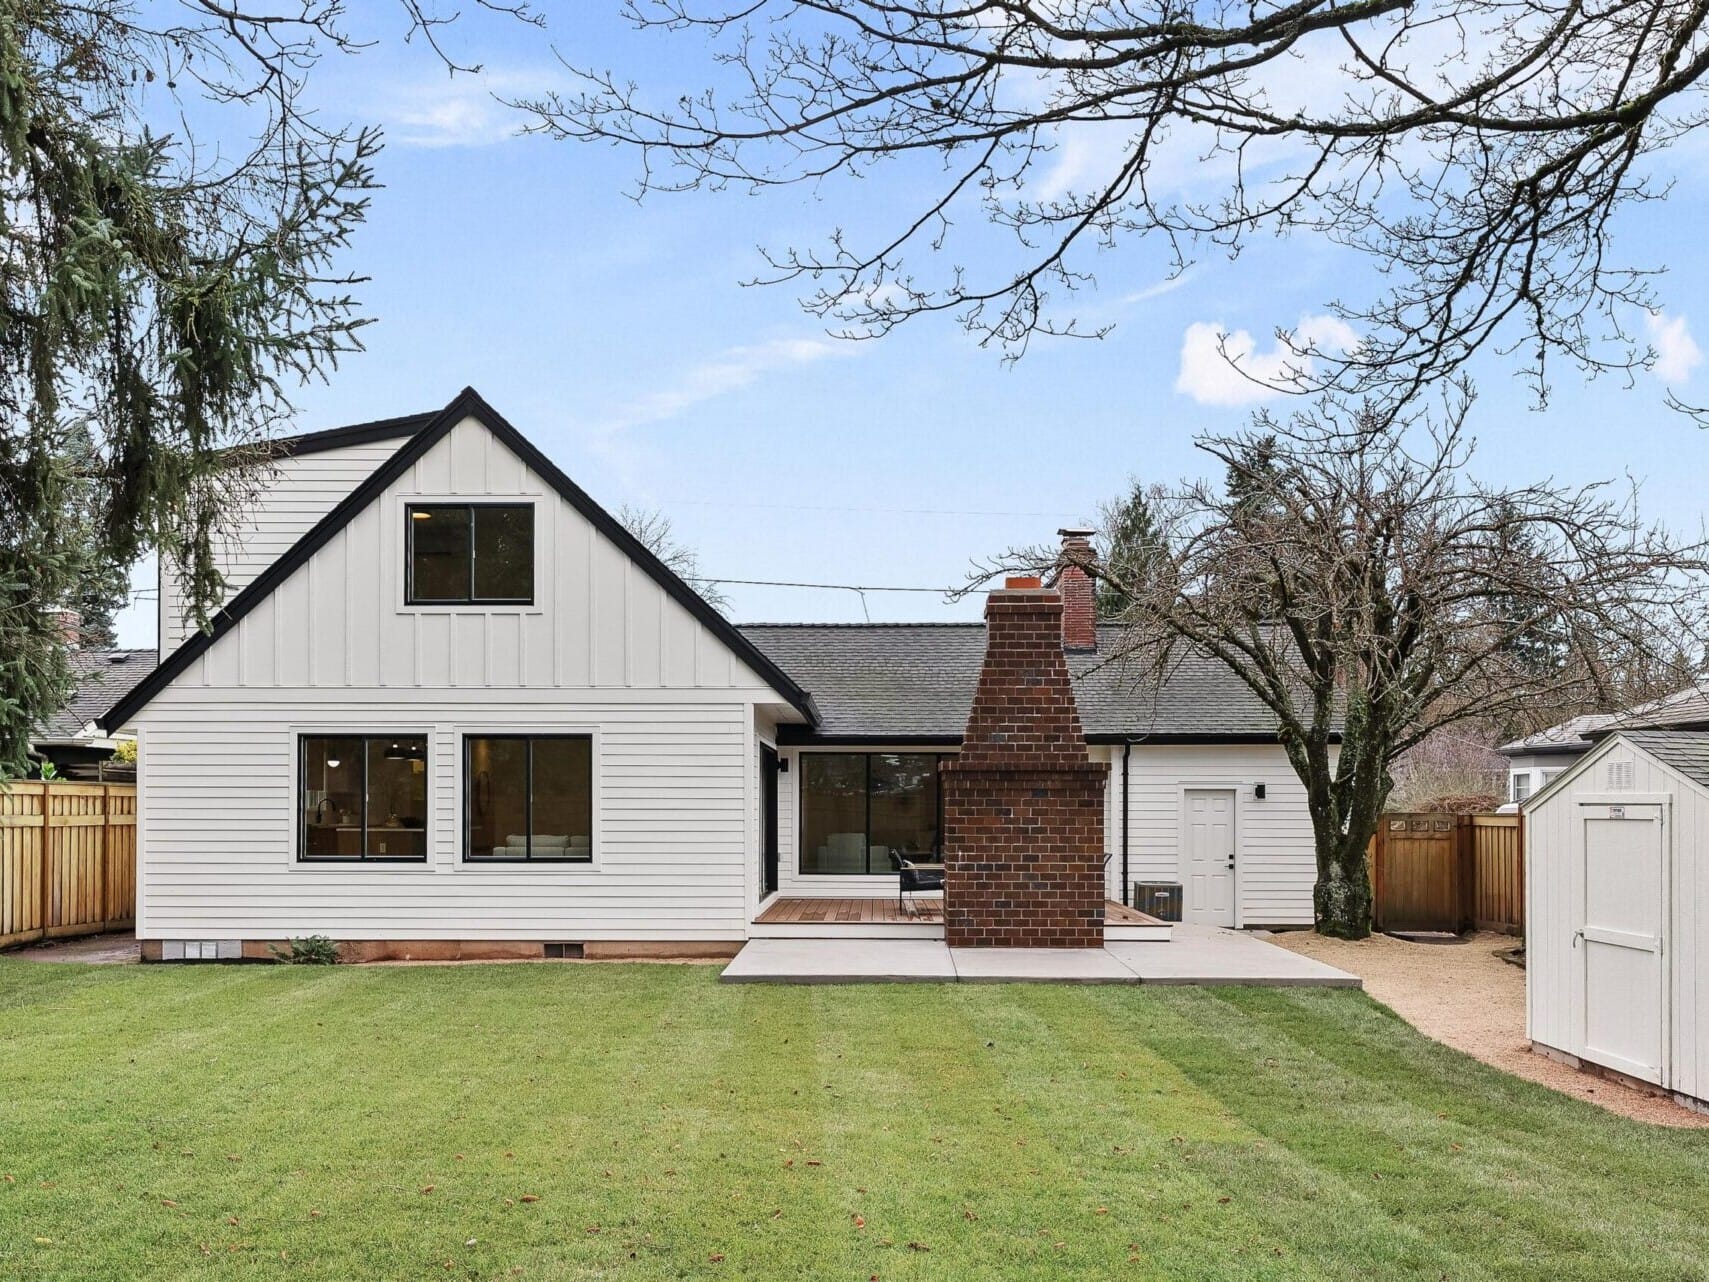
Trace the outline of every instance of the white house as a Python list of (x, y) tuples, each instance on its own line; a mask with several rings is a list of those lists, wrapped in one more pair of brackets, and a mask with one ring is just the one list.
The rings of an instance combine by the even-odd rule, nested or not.
[(1567, 721), (1500, 746), (1495, 750), (1508, 759), (1508, 781), (1507, 802), (1511, 805), (1521, 804), (1551, 782), (1594, 745), (1590, 736), (1618, 718), (1616, 714), (1588, 714)]
[[(894, 899), (893, 851), (929, 861), (940, 842), (939, 757), (957, 752), (985, 650), (983, 624), (732, 626), (470, 389), (441, 411), (293, 438), (226, 561), (231, 595), (205, 634), (184, 621), (170, 573), (161, 578), (161, 664), (102, 719), (137, 734), (140, 759), (138, 929), (147, 957), (255, 955), (270, 941), (313, 933), (370, 944), (366, 955), (717, 952), (767, 931), (784, 901)], [(1085, 644), (1065, 648), (1092, 757), (1111, 766), (1104, 799), (1108, 895), (1126, 900), (1135, 885), (1176, 887), (1185, 919), (1237, 926), (1308, 926), (1315, 857), (1303, 790), (1277, 743), (1273, 717), (1218, 663), (1189, 657), (1161, 691), (1144, 690), (1108, 653), (1113, 634), (1093, 629), (1089, 591), (1067, 610)]]
[(1709, 1109), (1709, 734), (1701, 731), (1618, 731), (1602, 739), (1524, 807), (1527, 836), (1527, 959), (1528, 1035), (1537, 1049), (1576, 1064), (1607, 1070), (1665, 1089), (1690, 1104)]

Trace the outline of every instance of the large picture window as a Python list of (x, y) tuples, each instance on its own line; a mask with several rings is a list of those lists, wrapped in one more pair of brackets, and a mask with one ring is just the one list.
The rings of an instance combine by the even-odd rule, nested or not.
[(941, 814), (938, 768), (940, 753), (833, 753), (803, 752), (800, 757), (800, 872), (809, 875), (875, 875), (893, 873), (892, 852), (920, 861), (933, 860), (940, 846)]
[(530, 861), (591, 862), (592, 856), (592, 744), (590, 736), (471, 736), (466, 740), (465, 805), (467, 820), (465, 858), (470, 861)]
[(532, 604), (534, 544), (532, 504), (464, 504), (460, 505), (411, 505), (407, 509), (409, 556), (407, 603), (412, 604)]
[(301, 835), (298, 858), (304, 861), (335, 860), (426, 860), (426, 769), (427, 739), (423, 736), (350, 735), (301, 737)]

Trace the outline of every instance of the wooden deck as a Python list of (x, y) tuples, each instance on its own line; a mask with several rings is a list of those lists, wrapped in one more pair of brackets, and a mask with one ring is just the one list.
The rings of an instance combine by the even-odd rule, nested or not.
[[(894, 895), (881, 898), (776, 898), (754, 919), (756, 925), (909, 925), (928, 924), (941, 926), (943, 919), (942, 900), (938, 898), (913, 897), (905, 910)], [(1106, 926), (1154, 926), (1162, 924), (1158, 919), (1112, 900), (1105, 900)]]
[(777, 898), (754, 921), (760, 925), (823, 923), (870, 924), (881, 923), (942, 923), (942, 899), (918, 897), (909, 905), (910, 911), (904, 911), (894, 895), (882, 898)]

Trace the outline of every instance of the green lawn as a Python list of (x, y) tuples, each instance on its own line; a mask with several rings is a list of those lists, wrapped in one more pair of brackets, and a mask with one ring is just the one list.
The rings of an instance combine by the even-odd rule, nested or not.
[(1709, 1275), (1709, 1135), (1649, 1128), (1505, 1077), (1428, 1041), (1352, 992), (1017, 986), (721, 987), (709, 967), (540, 965), (391, 968), (85, 967), (0, 962), (0, 1278), (525, 1278), (1010, 1279), (1014, 1278), (1683, 1279)]

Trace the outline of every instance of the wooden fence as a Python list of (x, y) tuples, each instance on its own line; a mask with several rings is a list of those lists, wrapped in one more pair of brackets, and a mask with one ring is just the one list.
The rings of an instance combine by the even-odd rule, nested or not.
[(1375, 925), (1378, 930), (1461, 930), (1468, 927), (1517, 934), (1524, 932), (1523, 834), (1519, 815), (1390, 814), (1383, 817), (1371, 849)]
[(18, 782), (0, 785), (0, 947), (55, 937), (98, 933), (134, 925), (136, 881), (136, 789), (134, 785)]

